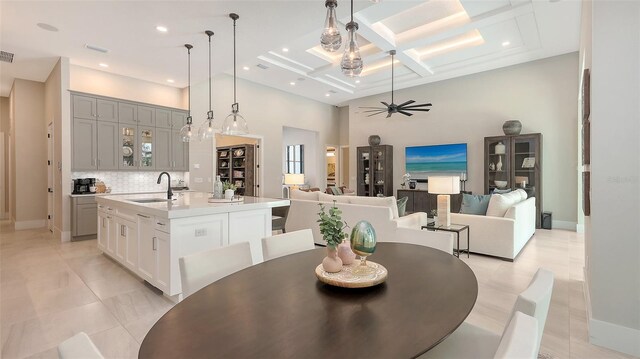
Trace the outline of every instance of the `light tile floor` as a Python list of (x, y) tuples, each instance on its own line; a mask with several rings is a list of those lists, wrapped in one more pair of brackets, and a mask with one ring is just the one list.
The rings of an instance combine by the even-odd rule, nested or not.
[[(9, 223), (0, 221), (0, 341), (2, 358), (57, 358), (56, 345), (79, 331), (87, 332), (106, 358), (135, 358), (142, 340), (151, 327), (173, 304), (158, 292), (98, 251), (95, 240), (69, 243), (56, 243), (47, 230), (14, 231)], [(525, 289), (538, 267), (542, 266), (554, 271), (556, 278), (553, 297), (540, 352), (555, 358), (630, 358), (622, 354), (589, 344), (583, 288), (583, 237), (573, 232), (557, 230), (539, 230), (515, 263), (473, 254), (468, 260), (464, 254), (462, 258), (473, 270), (479, 282), (479, 298), (467, 321), (498, 332), (502, 331), (518, 293)]]

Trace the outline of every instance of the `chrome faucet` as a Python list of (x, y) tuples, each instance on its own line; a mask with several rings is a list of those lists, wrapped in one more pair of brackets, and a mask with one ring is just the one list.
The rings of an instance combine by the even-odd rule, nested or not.
[(156, 183), (159, 184), (161, 183), (162, 175), (166, 174), (168, 179), (168, 186), (167, 195), (167, 199), (170, 200), (172, 199), (173, 193), (171, 187), (171, 178), (169, 173), (167, 172), (161, 172)]

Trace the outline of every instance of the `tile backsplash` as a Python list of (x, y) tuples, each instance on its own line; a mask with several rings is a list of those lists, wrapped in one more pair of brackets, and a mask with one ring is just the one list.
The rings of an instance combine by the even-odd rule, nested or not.
[[(72, 178), (96, 178), (103, 181), (107, 187), (111, 187), (113, 193), (149, 192), (155, 192), (166, 191), (167, 186), (166, 181), (166, 176), (164, 176), (161, 184), (157, 184), (157, 179), (160, 171), (154, 172), (141, 171), (139, 172), (117, 171), (97, 171), (95, 172), (72, 172)], [(189, 182), (189, 172), (169, 172), (172, 182), (172, 186), (178, 186), (178, 180), (182, 179), (187, 187)]]

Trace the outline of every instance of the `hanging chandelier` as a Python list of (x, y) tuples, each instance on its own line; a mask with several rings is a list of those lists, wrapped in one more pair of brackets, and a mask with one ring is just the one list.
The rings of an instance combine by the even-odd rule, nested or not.
[(338, 24), (336, 18), (336, 14), (337, 0), (325, 0), (325, 6), (327, 9), (327, 14), (325, 22), (324, 29), (321, 36), (321, 45), (324, 50), (330, 52), (334, 52), (339, 50), (341, 46), (342, 42), (342, 38), (338, 28)]
[(209, 44), (209, 102), (209, 110), (207, 113), (207, 117), (200, 126), (198, 131), (198, 135), (201, 141), (206, 140), (212, 139), (215, 135), (215, 130), (213, 124), (214, 118), (212, 108), (212, 96), (211, 92), (212, 87), (211, 64), (211, 38), (215, 32), (208, 30), (204, 32), (208, 36)]
[(239, 105), (237, 101), (236, 94), (237, 94), (236, 89), (237, 76), (236, 71), (236, 22), (239, 18), (239, 15), (232, 13), (228, 15), (233, 21), (233, 49), (234, 73), (233, 78), (234, 100), (231, 113), (224, 120), (222, 128), (222, 134), (227, 135), (243, 135), (248, 134), (249, 130), (246, 121), (239, 111)]
[(191, 63), (190, 58), (190, 52), (193, 46), (189, 44), (184, 44), (185, 48), (187, 48), (188, 54), (188, 115), (186, 120), (186, 124), (180, 129), (179, 135), (183, 142), (190, 142), (193, 136), (191, 108), (190, 84), (191, 76), (190, 67)]
[(341, 63), (341, 67), (343, 74), (349, 77), (354, 77), (359, 76), (363, 68), (363, 62), (360, 54), (359, 47), (357, 43), (356, 32), (358, 29), (358, 24), (353, 19), (353, 0), (351, 0), (351, 21), (346, 26), (348, 41), (345, 47), (345, 51)]

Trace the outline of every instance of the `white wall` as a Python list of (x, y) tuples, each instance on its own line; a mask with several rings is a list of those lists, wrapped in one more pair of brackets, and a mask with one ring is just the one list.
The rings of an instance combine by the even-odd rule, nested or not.
[[(477, 193), (484, 193), (484, 137), (503, 134), (502, 125), (507, 119), (518, 118), (523, 124), (523, 133), (543, 133), (543, 211), (553, 211), (554, 223), (575, 230), (577, 214), (576, 197), (577, 166), (578, 162), (576, 124), (577, 119), (578, 57), (576, 53), (555, 57), (397, 91), (395, 97), (397, 103), (412, 99), (419, 103), (430, 102), (434, 104), (430, 112), (417, 113), (410, 117), (397, 114), (388, 119), (383, 115), (368, 117), (360, 111), (359, 106), (376, 106), (390, 99), (390, 94), (378, 95), (349, 102), (349, 140), (351, 159), (355, 158), (357, 146), (367, 146), (368, 135), (377, 134), (381, 136), (382, 144), (394, 145), (394, 173), (396, 189), (400, 186), (402, 175), (405, 171), (404, 147), (409, 146), (460, 143), (468, 143), (468, 176), (467, 189)], [(352, 160), (350, 188), (356, 188), (356, 162)]]
[(304, 145), (304, 167), (305, 183), (311, 187), (317, 187), (324, 188), (320, 184), (322, 176), (320, 170), (322, 165), (318, 163), (319, 152), (323, 152), (324, 146), (320, 146), (318, 142), (318, 132), (305, 130), (289, 127), (283, 127), (282, 155), (282, 172), (286, 174), (286, 168), (285, 164), (286, 158), (286, 147), (290, 145)]
[(0, 132), (3, 136), (2, 151), (3, 156), (1, 166), (3, 166), (2, 174), (4, 178), (2, 180), (2, 187), (0, 189), (3, 193), (1, 197), (2, 201), (0, 203), (0, 218), (9, 212), (9, 195), (8, 197), (9, 190), (9, 156), (8, 147), (10, 128), (9, 103), (9, 97), (0, 97)]
[(186, 108), (183, 99), (182, 89), (163, 85), (92, 69), (76, 65), (70, 65), (70, 89), (74, 91), (83, 92), (117, 98), (176, 108)]
[[(239, 79), (237, 86), (240, 111), (248, 122), (250, 133), (262, 137), (264, 172), (262, 196), (282, 197), (282, 163), (283, 127), (293, 127), (318, 132), (318, 144), (321, 149), (327, 144), (335, 144), (338, 140), (338, 111), (335, 107), (250, 82)], [(214, 158), (216, 144), (214, 140), (207, 142), (191, 142), (190, 147), (190, 186), (195, 189), (211, 191), (215, 173)], [(225, 74), (214, 76), (213, 90), (213, 107), (215, 123), (218, 129), (230, 111), (233, 101), (233, 78)], [(205, 119), (208, 108), (208, 82), (203, 82), (192, 86), (192, 114), (197, 127)], [(321, 158), (323, 151), (318, 151), (316, 160), (319, 167), (325, 163)], [(325, 169), (318, 167), (319, 178), (325, 176)], [(196, 169), (195, 165), (201, 167)]]
[(590, 339), (592, 343), (605, 346), (640, 357), (640, 140), (640, 109), (638, 101), (640, 94), (640, 1), (594, 1), (592, 12), (591, 57), (592, 61), (591, 84), (591, 215), (585, 226), (588, 240), (588, 276), (591, 318), (589, 324)]

